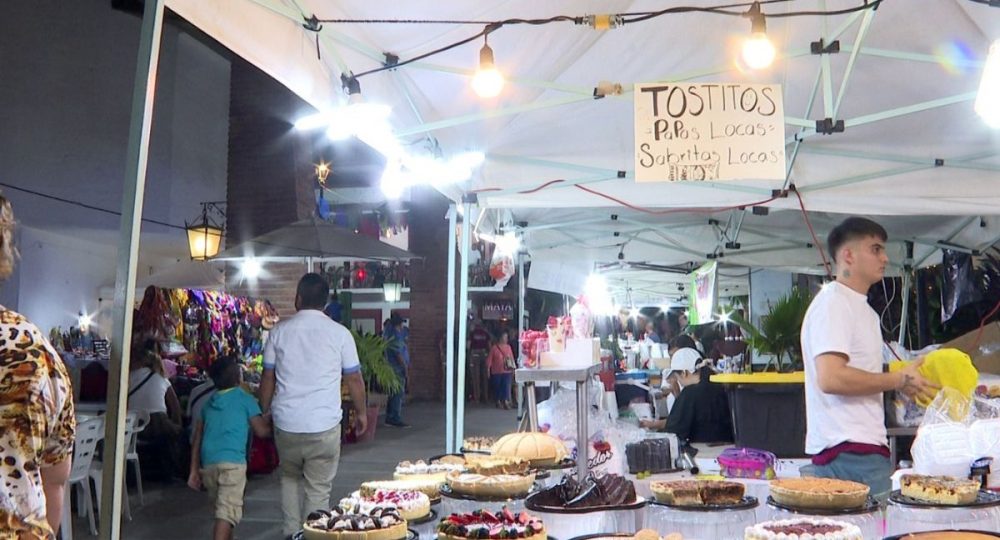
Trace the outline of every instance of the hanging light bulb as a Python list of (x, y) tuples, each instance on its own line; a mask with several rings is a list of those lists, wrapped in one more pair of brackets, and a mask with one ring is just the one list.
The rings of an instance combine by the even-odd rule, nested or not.
[(479, 67), (472, 80), (472, 87), (476, 94), (483, 98), (492, 98), (497, 96), (503, 88), (505, 82), (503, 76), (497, 69), (495, 64), (493, 51), (486, 42), (484, 37), (484, 45), (480, 52), (480, 60)]
[(742, 45), (742, 59), (748, 67), (755, 70), (767, 68), (773, 63), (776, 55), (776, 50), (767, 36), (765, 16), (761, 11), (759, 2), (754, 2), (745, 15), (751, 19), (751, 35)]
[(986, 124), (995, 129), (1000, 128), (1000, 40), (995, 40), (990, 48), (983, 73), (974, 108), (976, 112)]

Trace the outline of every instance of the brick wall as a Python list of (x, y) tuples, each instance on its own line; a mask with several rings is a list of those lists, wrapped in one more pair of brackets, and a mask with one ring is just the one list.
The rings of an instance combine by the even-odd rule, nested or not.
[(409, 225), (409, 251), (424, 258), (411, 261), (410, 267), (411, 281), (410, 301), (411, 397), (418, 399), (444, 399), (444, 359), (440, 350), (446, 331), (447, 265), (448, 223), (446, 217), (449, 201), (431, 188), (414, 190), (410, 206)]

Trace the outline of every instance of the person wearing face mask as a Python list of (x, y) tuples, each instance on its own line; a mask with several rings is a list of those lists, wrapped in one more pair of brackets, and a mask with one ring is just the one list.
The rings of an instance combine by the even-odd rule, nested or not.
[(933, 397), (936, 387), (917, 373), (923, 358), (894, 373), (883, 373), (881, 324), (878, 315), (868, 303), (867, 294), (870, 287), (882, 280), (888, 260), (885, 248), (887, 233), (880, 224), (865, 218), (851, 216), (834, 228), (828, 236), (828, 249), (836, 266), (836, 279), (824, 286), (811, 302), (802, 324), (801, 341), (805, 370), (806, 430), (805, 452), (812, 455), (812, 464), (802, 468), (801, 475), (843, 479), (867, 484), (875, 498), (885, 499), (889, 493), (894, 464), (890, 462), (884, 418), (883, 392), (897, 390), (909, 396)]
[(681, 390), (667, 418), (658, 420), (645, 420), (640, 423), (642, 427), (674, 433), (682, 443), (733, 442), (733, 431), (728, 399), (722, 386), (710, 382), (709, 378), (714, 371), (710, 360), (702, 358), (696, 349), (686, 347), (671, 351), (671, 374)]

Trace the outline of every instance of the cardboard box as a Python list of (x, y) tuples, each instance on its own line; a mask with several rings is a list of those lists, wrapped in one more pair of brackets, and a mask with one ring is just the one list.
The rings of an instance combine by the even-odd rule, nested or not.
[(598, 339), (577, 339), (571, 338), (566, 341), (566, 351), (545, 351), (541, 353), (540, 367), (563, 367), (567, 368), (578, 367), (586, 367), (600, 362), (600, 343)]
[(976, 368), (981, 372), (1000, 374), (1000, 321), (995, 321), (984, 326), (977, 346), (973, 348), (979, 333), (978, 328), (960, 337), (943, 344), (942, 348), (956, 348), (970, 355)]

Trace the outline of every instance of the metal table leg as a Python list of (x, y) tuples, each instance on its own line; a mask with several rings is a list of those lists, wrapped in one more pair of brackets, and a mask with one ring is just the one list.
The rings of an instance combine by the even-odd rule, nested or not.
[(577, 478), (582, 481), (588, 475), (588, 449), (589, 445), (588, 428), (589, 403), (588, 396), (588, 385), (589, 381), (579, 381), (576, 383), (577, 405)]
[(536, 432), (539, 430), (538, 421), (537, 404), (535, 392), (535, 383), (532, 381), (528, 381), (523, 384), (527, 395), (527, 410), (529, 421), (529, 426), (531, 431)]

